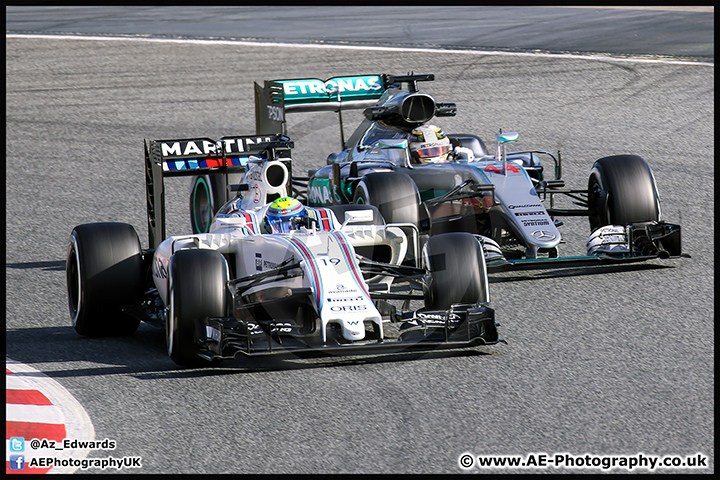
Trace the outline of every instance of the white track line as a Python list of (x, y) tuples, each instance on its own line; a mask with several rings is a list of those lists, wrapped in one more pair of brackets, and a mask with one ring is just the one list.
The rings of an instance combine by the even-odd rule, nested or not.
[(65, 418), (60, 408), (54, 405), (18, 405), (6, 404), (6, 418), (16, 422), (40, 423), (59, 424), (64, 424)]
[(481, 56), (486, 55), (528, 57), (565, 58), (588, 60), (622, 62), (671, 64), (693, 66), (705, 66), (714, 67), (714, 63), (676, 60), (657, 58), (619, 57), (600, 55), (556, 54), (551, 53), (488, 51), (480, 50), (458, 50), (446, 48), (379, 47), (373, 46), (358, 46), (327, 44), (306, 44), (263, 42), (255, 42), (238, 40), (175, 39), (138, 36), (101, 36), (30, 34), (18, 34), (8, 33), (5, 38), (25, 38), (79, 40), (106, 41), (139, 41), (146, 42), (192, 44), (213, 45), (233, 45), (258, 47), (324, 49), (354, 50), (416, 53), (448, 53)]

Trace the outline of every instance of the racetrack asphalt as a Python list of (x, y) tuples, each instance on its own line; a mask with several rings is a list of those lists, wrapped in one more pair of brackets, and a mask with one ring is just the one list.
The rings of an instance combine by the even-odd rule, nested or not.
[[(296, 46), (7, 37), (6, 42), (6, 349), (9, 357), (40, 370), (66, 388), (86, 408), (98, 437), (117, 440), (112, 456), (143, 456), (142, 473), (461, 473), (459, 455), (523, 455), (534, 452), (606, 455), (707, 455), (711, 465), (704, 470), (670, 469), (663, 473), (714, 473), (714, 68), (705, 60), (681, 58), (529, 55), (506, 52), (443, 52), (441, 65), (428, 52), (305, 48)], [(492, 278), (491, 297), (506, 345), (459, 351), (338, 358), (238, 360), (216, 369), (181, 370), (166, 357), (163, 334), (144, 324), (132, 338), (83, 339), (70, 328), (65, 292), (64, 263), (69, 233), (75, 224), (119, 220), (134, 225), (147, 245), (142, 140), (254, 132), (253, 83), (269, 79), (363, 73), (434, 73), (437, 79), (424, 88), (439, 100), (457, 102), (458, 116), (441, 120), (445, 131), (473, 131), (487, 140), (500, 128), (521, 132), (517, 147), (562, 151), (564, 177), (568, 186), (584, 187), (593, 160), (616, 153), (638, 153), (649, 161), (656, 178), (665, 219), (682, 224), (684, 248), (693, 258), (604, 271), (505, 273)], [(337, 118), (329, 112), (292, 117), (288, 129), (296, 144), (296, 172), (319, 167), (339, 144)], [(188, 231), (188, 182), (169, 183), (170, 234)], [(589, 230), (583, 219), (568, 219), (562, 229), (565, 255), (582, 254)], [(511, 473), (567, 473), (587, 470), (526, 468)], [(500, 468), (473, 472), (508, 473)], [(346, 115), (347, 126), (360, 116)]]

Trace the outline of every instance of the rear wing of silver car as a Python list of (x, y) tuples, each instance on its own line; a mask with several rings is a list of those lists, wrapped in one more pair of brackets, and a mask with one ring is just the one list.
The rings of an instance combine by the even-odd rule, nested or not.
[(165, 177), (189, 176), (209, 174), (224, 174), (227, 183), (228, 174), (245, 172), (251, 156), (263, 159), (290, 158), (290, 151), (294, 145), (288, 137), (279, 134), (255, 135), (228, 136), (215, 140), (208, 138), (175, 139), (163, 140), (144, 140), (149, 248), (155, 248), (166, 238), (165, 221), (165, 196), (164, 181)]
[[(406, 75), (370, 74), (368, 75), (340, 76), (324, 80), (313, 78), (284, 79), (265, 81), (263, 86), (255, 83), (255, 97), (256, 131), (257, 135), (277, 133), (287, 135), (287, 127), (286, 114), (294, 112), (307, 112), (332, 111), (337, 113), (340, 125), (341, 143), (344, 149), (345, 144), (342, 111), (354, 109), (365, 109), (381, 105), (384, 99), (389, 98), (391, 90), (398, 91), (404, 83), (408, 85), (408, 92), (417, 93), (417, 82), (434, 80), (434, 74), (412, 74)], [(440, 111), (433, 102), (433, 110), (436, 115), (443, 115), (442, 104), (438, 104)]]

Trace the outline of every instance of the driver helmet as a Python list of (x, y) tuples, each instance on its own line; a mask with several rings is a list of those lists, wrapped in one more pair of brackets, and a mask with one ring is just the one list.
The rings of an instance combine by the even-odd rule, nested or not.
[(445, 163), (448, 159), (448, 155), (451, 149), (451, 144), (449, 140), (442, 129), (434, 125), (424, 125), (413, 130), (410, 140), (409, 146), (413, 163), (419, 164), (440, 163)]
[(272, 202), (267, 211), (266, 218), (267, 224), (272, 233), (288, 233), (292, 230), (296, 230), (299, 225), (304, 225), (308, 215), (305, 207), (299, 200), (289, 197), (280, 197)]

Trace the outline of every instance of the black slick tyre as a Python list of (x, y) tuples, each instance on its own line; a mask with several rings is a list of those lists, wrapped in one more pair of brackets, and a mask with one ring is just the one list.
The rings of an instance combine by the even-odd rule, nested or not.
[(488, 279), (482, 247), (472, 234), (465, 232), (451, 232), (437, 235), (429, 238), (423, 249), (423, 264), (426, 271), (426, 279), (424, 289), (424, 297), (426, 310), (445, 310), (456, 304), (472, 304), (489, 302)]
[[(227, 190), (225, 176), (221, 174), (213, 174), (193, 177), (189, 202), (191, 228), (193, 233), (208, 233), (212, 220), (219, 209), (229, 200)], [(228, 184), (241, 182), (242, 175), (238, 174), (229, 174), (227, 180)]]
[(660, 220), (660, 209), (657, 191), (653, 175), (648, 164), (640, 157), (636, 155), (617, 155), (599, 159), (594, 163), (588, 182), (588, 203), (590, 212), (589, 219), (591, 231), (606, 225), (628, 225), (632, 223), (656, 221)]
[(216, 204), (216, 200), (214, 197), (214, 190), (211, 185), (210, 176), (199, 176), (194, 178), (190, 195), (190, 214), (192, 233), (206, 233), (209, 229), (210, 224), (213, 217)]
[(95, 223), (80, 225), (73, 229), (68, 248), (66, 263), (66, 278), (69, 309), (74, 328), (82, 336), (108, 336), (132, 334), (138, 327), (140, 320), (122, 312), (121, 307), (138, 305), (141, 299), (144, 280), (141, 246), (136, 232), (131, 225), (120, 223)]
[(168, 354), (176, 364), (187, 367), (200, 366), (211, 363), (197, 355), (196, 330), (196, 318), (215, 317), (224, 317), (226, 313), (228, 295), (226, 285), (229, 278), (227, 262), (218, 251), (204, 249), (190, 249), (177, 251), (170, 259), (168, 271), (168, 299), (169, 309), (166, 320), (166, 335)]
[(420, 220), (419, 207), (421, 202), (419, 193), (413, 180), (407, 174), (399, 172), (374, 172), (365, 175), (358, 183), (353, 196), (353, 204), (369, 204), (377, 207), (386, 223), (411, 223), (418, 226)]

